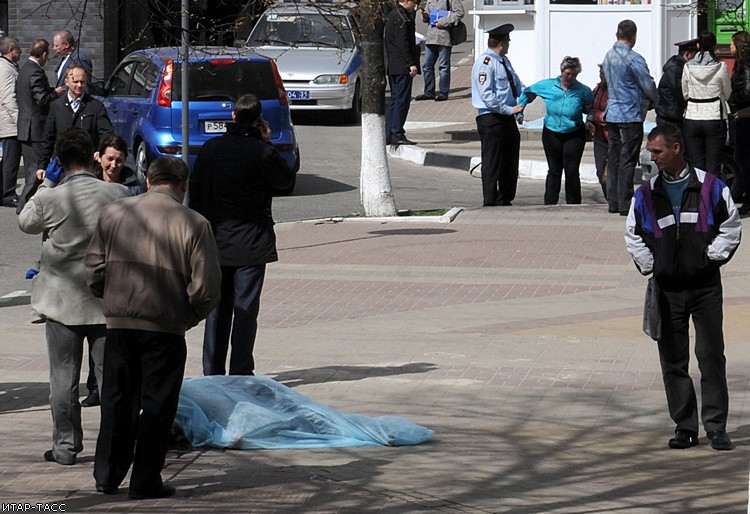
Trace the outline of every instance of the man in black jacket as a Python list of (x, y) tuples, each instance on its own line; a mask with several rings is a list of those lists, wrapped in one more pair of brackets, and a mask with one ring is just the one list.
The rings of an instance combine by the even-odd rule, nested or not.
[[(726, 429), (729, 405), (723, 332), (723, 298), (720, 267), (731, 259), (740, 243), (742, 224), (728, 187), (715, 176), (685, 162), (682, 134), (674, 125), (661, 125), (652, 130), (648, 137), (647, 148), (659, 172), (635, 192), (626, 223), (625, 236), (626, 246), (640, 272), (644, 275), (652, 274), (659, 288), (659, 308), (661, 320), (661, 334), (657, 342), (670, 417), (676, 423), (675, 435), (667, 444), (674, 449), (686, 449), (698, 445), (699, 413), (712, 448), (726, 451), (734, 448)], [(700, 372), (701, 407), (700, 412), (692, 378), (689, 372), (690, 349), (689, 322), (691, 318), (695, 329), (694, 350)]]
[(232, 116), (234, 122), (228, 125), (226, 134), (207, 141), (199, 152), (189, 184), (190, 206), (210, 221), (219, 250), (222, 276), (220, 304), (208, 316), (205, 327), (203, 350), (203, 375), (224, 375), (226, 371), (226, 359), (231, 335), (232, 350), (229, 367), (229, 375), (253, 375), (255, 367), (253, 355), (261, 293), (267, 263), (278, 260), (271, 207), (274, 192), (290, 188), (294, 179), (294, 173), (280, 154), (270, 143), (271, 128), (262, 117), (262, 105), (256, 96), (248, 94), (237, 99)]
[(656, 125), (671, 124), (681, 128), (684, 120), (684, 113), (687, 103), (683, 95), (681, 82), (685, 63), (694, 58), (698, 50), (698, 38), (675, 43), (678, 48), (678, 53), (670, 58), (663, 67), (663, 74), (658, 85), (659, 100), (656, 110)]
[[(18, 139), (21, 144), (24, 164), (24, 188), (18, 199), (17, 213), (20, 213), (27, 199), (35, 192), (39, 182), (36, 176), (39, 145), (43, 138), (43, 129), (51, 102), (65, 91), (62, 87), (56, 89), (51, 87), (43, 68), (48, 61), (49, 49), (49, 43), (43, 39), (38, 39), (32, 42), (29, 59), (20, 67), (16, 87), (16, 96), (19, 109), (17, 123)], [(53, 136), (52, 145), (56, 141)]]
[(416, 44), (415, 31), (414, 12), (418, 4), (416, 0), (400, 0), (398, 6), (389, 12), (386, 21), (384, 34), (386, 51), (388, 59), (387, 71), (391, 95), (386, 115), (386, 144), (398, 145), (403, 144), (415, 144), (405, 137), (404, 125), (408, 114), (411, 99), (413, 78), (419, 73), (419, 50)]
[(88, 132), (96, 149), (105, 136), (113, 133), (113, 128), (105, 106), (86, 91), (87, 76), (84, 67), (74, 65), (68, 69), (65, 81), (68, 92), (51, 103), (49, 113), (45, 122), (43, 137), (39, 147), (39, 154), (37, 158), (37, 175), (40, 176), (52, 159), (56, 134), (72, 127), (82, 128)]

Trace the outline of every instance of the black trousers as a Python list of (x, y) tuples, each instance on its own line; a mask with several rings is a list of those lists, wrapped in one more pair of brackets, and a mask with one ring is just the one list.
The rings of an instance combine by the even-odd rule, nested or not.
[(187, 350), (184, 336), (157, 332), (136, 330), (108, 329), (105, 347), (103, 378), (100, 391), (101, 405), (101, 419), (95, 457), (94, 476), (97, 483), (115, 487), (121, 485), (132, 462), (133, 467), (130, 483), (130, 490), (146, 491), (158, 488), (162, 485), (161, 472), (164, 466), (170, 432), (176, 413), (184, 373)]
[(37, 168), (38, 142), (21, 141), (22, 153), (24, 164), (24, 185), (21, 193), (18, 197), (17, 214), (21, 212), (26, 202), (36, 191), (41, 182), (36, 175)]
[(487, 206), (496, 205), (509, 205), (516, 195), (519, 169), (520, 135), (514, 116), (491, 113), (477, 116), (476, 121), (481, 143), (483, 198), (483, 205)]
[(226, 375), (226, 360), (231, 336), (232, 348), (229, 369), (229, 375), (253, 375), (255, 366), (253, 352), (258, 326), (257, 322), (260, 306), (260, 300), (265, 274), (266, 265), (236, 267), (222, 266), (221, 298), (219, 304), (208, 316), (205, 323), (203, 353), (203, 367), (204, 375)]
[(3, 156), (2, 159), (2, 201), (5, 204), (17, 198), (16, 188), (21, 156), (22, 153), (21, 144), (16, 137), (8, 137), (2, 139)]
[(400, 74), (398, 75), (389, 75), (388, 78), (391, 95), (386, 114), (386, 131), (385, 135), (387, 144), (393, 141), (403, 140), (405, 136), (404, 126), (408, 115), (411, 99), (413, 79), (409, 74)]
[(699, 424), (696, 395), (692, 379), (689, 373), (690, 348), (689, 333), (689, 320), (692, 315), (695, 332), (695, 353), (700, 373), (701, 405), (701, 417), (706, 431), (726, 430), (728, 411), (728, 392), (726, 378), (726, 360), (724, 355), (722, 289), (720, 276), (718, 270), (714, 277), (699, 288), (675, 291), (661, 291), (660, 302), (662, 321), (662, 338), (658, 344), (662, 370), (670, 416), (679, 429), (689, 430), (697, 433)]
[(545, 186), (544, 205), (557, 205), (561, 188), (562, 175), (565, 174), (565, 195), (567, 204), (581, 204), (580, 164), (586, 141), (585, 129), (582, 125), (578, 130), (568, 133), (553, 132), (545, 127), (542, 134), (542, 142), (548, 166), (548, 172)]
[(685, 159), (695, 167), (716, 175), (720, 175), (722, 154), (725, 145), (727, 133), (727, 124), (722, 120), (695, 120), (685, 119), (683, 126), (683, 134), (685, 145)]
[(608, 123), (609, 144), (608, 155), (607, 198), (610, 212), (615, 211), (622, 213), (628, 213), (634, 190), (633, 189), (634, 172), (639, 158), (640, 148), (643, 141), (643, 122), (634, 123)]

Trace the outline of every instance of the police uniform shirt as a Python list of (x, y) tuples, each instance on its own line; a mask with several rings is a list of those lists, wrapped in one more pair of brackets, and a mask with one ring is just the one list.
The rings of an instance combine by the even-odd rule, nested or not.
[(472, 71), (472, 104), (478, 115), (486, 114), (491, 112), (507, 115), (513, 115), (513, 107), (517, 105), (517, 100), (514, 96), (511, 89), (508, 75), (503, 64), (503, 59), (511, 74), (511, 79), (515, 82), (516, 90), (519, 94), (525, 87), (518, 77), (507, 57), (500, 56), (489, 48), (474, 64)]

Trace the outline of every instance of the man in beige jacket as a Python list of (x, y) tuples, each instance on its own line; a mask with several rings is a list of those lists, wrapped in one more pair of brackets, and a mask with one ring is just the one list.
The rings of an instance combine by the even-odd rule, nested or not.
[(126, 186), (101, 181), (91, 171), (93, 155), (93, 144), (86, 130), (74, 128), (62, 132), (57, 138), (56, 152), (64, 172), (56, 185), (51, 172), (39, 187), (37, 192), (24, 206), (18, 218), (19, 228), (27, 234), (45, 234), (42, 246), (39, 274), (32, 281), (31, 307), (46, 323), (45, 329), (50, 365), (50, 404), (53, 421), (53, 448), (44, 454), (45, 460), (65, 465), (75, 464), (77, 454), (83, 450), (83, 437), (78, 387), (85, 338), (91, 346), (98, 380), (101, 384), (106, 326), (101, 301), (92, 295), (87, 286), (84, 276), (83, 259), (100, 213), (107, 203), (129, 196)]
[(130, 499), (160, 498), (174, 495), (174, 487), (162, 482), (161, 471), (165, 462), (169, 433), (175, 417), (186, 361), (185, 332), (207, 316), (219, 301), (221, 276), (218, 251), (209, 222), (204, 217), (182, 205), (187, 188), (188, 168), (182, 160), (174, 157), (163, 157), (151, 163), (147, 175), (148, 193), (113, 203), (103, 210), (85, 258), (86, 279), (93, 293), (103, 298), (107, 329), (105, 365), (101, 393), (101, 419), (94, 469), (97, 491), (107, 494), (115, 494), (132, 464), (129, 492)]
[(17, 129), (18, 107), (16, 96), (16, 84), (18, 73), (18, 65), (22, 52), (18, 39), (3, 36), (0, 40), (0, 143), (2, 147), (2, 206), (16, 208), (18, 201), (16, 191), (16, 186), (21, 154), (21, 145), (17, 138)]

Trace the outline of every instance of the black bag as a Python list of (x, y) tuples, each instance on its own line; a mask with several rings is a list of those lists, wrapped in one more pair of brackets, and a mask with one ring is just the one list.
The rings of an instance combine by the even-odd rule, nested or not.
[[(455, 23), (448, 29), (449, 33), (451, 46), (455, 46), (461, 44), (467, 40), (467, 30), (466, 25), (460, 20)], [(452, 11), (450, 0), (447, 0), (446, 4), (449, 11)]]
[(467, 40), (467, 30), (466, 25), (460, 20), (449, 29), (450, 39), (451, 45), (454, 46), (461, 44)]
[(661, 328), (662, 328), (659, 297), (660, 290), (655, 278), (651, 277), (648, 282), (644, 301), (643, 328), (644, 333), (649, 336), (655, 341), (661, 340)]

